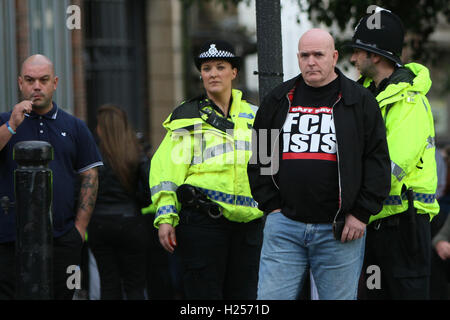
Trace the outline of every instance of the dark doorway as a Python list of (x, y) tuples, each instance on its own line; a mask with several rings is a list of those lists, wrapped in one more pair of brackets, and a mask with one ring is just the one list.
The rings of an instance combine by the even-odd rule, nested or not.
[(146, 46), (145, 0), (84, 0), (85, 61), (86, 69), (88, 124), (92, 130), (96, 124), (96, 109), (104, 103), (111, 103), (117, 105), (126, 110), (130, 121), (136, 130), (144, 133), (148, 131), (147, 89)]

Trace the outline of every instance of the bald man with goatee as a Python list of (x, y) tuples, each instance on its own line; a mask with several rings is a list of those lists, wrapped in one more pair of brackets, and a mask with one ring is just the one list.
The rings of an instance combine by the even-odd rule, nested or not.
[[(102, 160), (93, 137), (85, 123), (59, 108), (53, 100), (53, 95), (59, 83), (52, 60), (42, 55), (33, 55), (25, 60), (22, 65), (18, 83), (23, 99), (9, 112), (0, 114), (0, 198), (8, 197), (11, 202), (15, 202), (14, 185), (14, 171), (17, 165), (13, 159), (13, 146), (22, 141), (45, 141), (50, 143), (54, 150), (54, 160), (50, 162), (49, 167), (52, 171), (53, 193), (52, 207), (53, 237), (53, 291), (55, 299), (72, 299), (74, 291), (73, 286), (68, 286), (68, 278), (81, 261), (81, 250), (90, 218), (96, 201), (98, 184), (97, 166), (102, 165)], [(15, 270), (15, 243), (16, 239), (15, 208), (10, 209), (7, 215), (0, 207), (0, 300), (15, 299)], [(81, 184), (76, 183), (78, 178)]]
[[(365, 229), (370, 217), (380, 211), (390, 188), (390, 163), (384, 126), (377, 103), (369, 91), (348, 78), (337, 68), (338, 54), (332, 36), (326, 31), (312, 28), (300, 37), (297, 57), (301, 74), (275, 88), (264, 99), (253, 123), (257, 140), (251, 143), (258, 149), (248, 167), (252, 195), (267, 216), (260, 262), (258, 299), (292, 300), (297, 299), (307, 273), (311, 270), (317, 288), (319, 299), (356, 299), (358, 282), (364, 255)], [(266, 169), (273, 164), (265, 161), (268, 150), (273, 151), (270, 162), (279, 161), (279, 171)], [(276, 130), (277, 139), (271, 141), (262, 135), (271, 131)]]

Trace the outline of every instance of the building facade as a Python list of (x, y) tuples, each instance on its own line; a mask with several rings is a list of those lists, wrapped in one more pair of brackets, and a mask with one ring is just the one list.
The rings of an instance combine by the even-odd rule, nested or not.
[[(253, 74), (256, 69), (256, 39), (254, 2), (249, 6), (242, 4), (225, 10), (216, 1), (200, 2), (204, 4), (187, 7), (179, 0), (0, 0), (0, 78), (0, 112), (11, 110), (20, 99), (17, 83), (17, 79), (22, 61), (31, 54), (41, 53), (47, 56), (54, 62), (56, 71), (60, 79), (55, 99), (59, 106), (83, 120), (93, 129), (96, 122), (95, 116), (97, 108), (106, 103), (116, 104), (126, 110), (131, 123), (144, 139), (156, 150), (165, 133), (162, 123), (171, 111), (185, 99), (201, 92), (202, 88), (198, 72), (194, 66), (192, 56), (204, 40), (215, 38), (227, 39), (236, 46), (237, 53), (247, 59), (235, 84), (253, 104), (258, 104), (258, 77)], [(436, 45), (440, 58), (438, 67), (431, 67), (431, 75), (434, 83), (430, 98), (436, 117), (437, 142), (450, 143), (450, 80), (449, 71), (450, 25), (443, 20), (430, 40), (430, 45)], [(285, 49), (289, 49), (289, 39), (298, 38), (300, 31), (290, 31), (295, 21), (287, 7), (296, 1), (283, 1), (283, 40)], [(284, 63), (285, 75), (295, 74), (297, 70), (294, 49), (285, 51)], [(76, 11), (70, 10), (72, 5), (79, 9), (79, 28), (71, 28)], [(298, 30), (305, 30), (305, 18), (302, 24)]]
[[(37, 53), (47, 55), (54, 63), (59, 82), (54, 99), (59, 106), (83, 120), (93, 129), (96, 122), (95, 114), (98, 107), (107, 103), (118, 105), (126, 111), (133, 126), (149, 143), (155, 146), (160, 142), (163, 132), (161, 125), (163, 119), (182, 98), (183, 94), (181, 35), (181, 3), (177, 0), (0, 0), (0, 70), (0, 94), (3, 98), (0, 107), (0, 112), (10, 111), (20, 99), (17, 80), (22, 62), (29, 56)], [(78, 18), (80, 25), (75, 24)]]

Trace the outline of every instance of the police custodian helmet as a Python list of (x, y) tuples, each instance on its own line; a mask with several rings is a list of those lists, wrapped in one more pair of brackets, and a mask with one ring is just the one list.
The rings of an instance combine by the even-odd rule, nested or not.
[(397, 66), (403, 66), (400, 57), (402, 53), (404, 37), (404, 28), (401, 19), (390, 11), (382, 8), (377, 7), (375, 13), (366, 16), (361, 19), (358, 24), (351, 42), (347, 46), (361, 49), (375, 53), (385, 57), (390, 60), (396, 63)]
[(196, 67), (200, 70), (203, 62), (210, 60), (224, 60), (230, 62), (234, 68), (240, 69), (241, 57), (236, 56), (234, 47), (229, 43), (225, 41), (219, 40), (211, 40), (203, 44), (200, 49), (198, 54), (194, 57)]

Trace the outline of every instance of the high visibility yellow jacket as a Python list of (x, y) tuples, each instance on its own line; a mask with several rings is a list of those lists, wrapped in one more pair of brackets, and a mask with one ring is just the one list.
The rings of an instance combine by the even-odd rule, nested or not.
[(257, 207), (257, 203), (252, 198), (247, 175), (247, 165), (251, 155), (251, 148), (252, 126), (257, 108), (242, 99), (242, 93), (238, 90), (232, 90), (232, 104), (229, 112), (234, 128), (225, 131), (207, 122), (207, 112), (213, 112), (220, 117), (224, 118), (210, 106), (211, 102), (206, 99), (195, 99), (187, 102), (176, 108), (163, 124), (167, 131), (165, 138), (152, 158), (150, 170), (150, 185), (152, 197), (152, 207), (145, 209), (143, 213), (156, 210), (154, 224), (158, 228), (159, 224), (169, 223), (175, 227), (179, 222), (179, 214), (181, 207), (176, 196), (176, 189), (183, 184), (189, 184), (197, 187), (204, 191), (209, 198), (223, 208), (223, 217), (236, 222), (248, 222), (264, 215)]
[[(389, 196), (386, 200), (381, 213), (371, 217), (370, 222), (385, 217), (406, 211), (408, 206), (405, 190), (411, 187), (414, 193), (414, 206), (419, 214), (429, 214), (431, 218), (439, 212), (439, 206), (436, 200), (437, 177), (435, 155), (435, 134), (433, 117), (430, 105), (426, 96), (432, 84), (427, 68), (417, 63), (410, 63), (399, 69), (392, 75), (386, 88), (376, 95), (376, 99), (379, 104), (385, 122), (388, 146), (391, 160), (391, 188)], [(359, 79), (366, 88), (371, 86), (371, 78)]]

